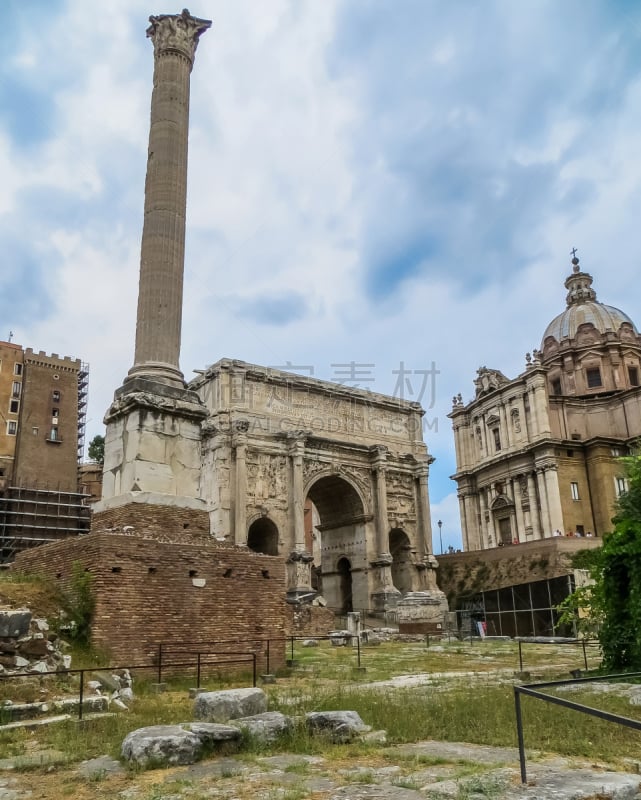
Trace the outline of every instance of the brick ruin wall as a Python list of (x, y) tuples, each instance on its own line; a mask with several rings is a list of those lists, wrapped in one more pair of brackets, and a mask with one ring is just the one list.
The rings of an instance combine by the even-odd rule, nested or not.
[(92, 531), (122, 532), (125, 527), (133, 535), (140, 535), (160, 541), (201, 542), (211, 543), (209, 516), (205, 510), (183, 508), (179, 506), (157, 505), (146, 503), (129, 503), (124, 505), (94, 513), (92, 517)]
[(288, 605), (288, 627), (289, 635), (296, 637), (307, 637), (311, 638), (327, 636), (338, 624), (334, 613), (331, 609), (309, 605)]
[[(235, 546), (208, 544), (170, 543), (119, 534), (95, 532), (82, 537), (69, 539), (24, 551), (17, 556), (12, 569), (20, 572), (37, 573), (48, 577), (63, 588), (70, 586), (74, 562), (78, 562), (93, 575), (92, 587), (96, 604), (92, 629), (92, 645), (106, 652), (113, 665), (157, 664), (158, 643), (229, 642), (216, 648), (257, 653), (259, 674), (267, 669), (265, 639), (279, 639), (270, 645), (270, 672), (284, 665), (285, 649), (283, 637), (288, 634), (290, 614), (284, 598), (285, 564), (281, 559), (256, 553)], [(234, 667), (246, 671), (252, 664)], [(168, 646), (163, 662), (170, 661)], [(179, 657), (174, 654), (170, 657), (175, 662)]]

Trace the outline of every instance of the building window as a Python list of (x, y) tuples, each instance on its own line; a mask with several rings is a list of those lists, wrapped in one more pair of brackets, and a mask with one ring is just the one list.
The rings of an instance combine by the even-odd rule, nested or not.
[(494, 428), (492, 431), (494, 439), (495, 449), (496, 453), (497, 452), (501, 450), (501, 446), (500, 433), (499, 428)]
[(23, 367), (22, 363), (15, 363), (14, 366), (14, 374), (18, 376), (22, 375)]
[(14, 398), (18, 398), (20, 397), (21, 389), (21, 383), (15, 380), (12, 384), (12, 397)]
[(58, 439), (58, 430), (56, 427), (52, 427), (50, 433), (49, 439), (52, 441), (57, 441)]
[(611, 448), (611, 455), (614, 457), (621, 457), (622, 453), (620, 449), (615, 447)]
[(587, 384), (588, 388), (594, 388), (601, 387), (602, 383), (600, 371), (600, 368), (596, 367), (597, 368), (590, 368), (586, 370)]
[(639, 374), (637, 366), (629, 366), (628, 371), (629, 381), (631, 386), (639, 386)]
[(577, 482), (571, 482), (570, 486), (571, 488), (571, 494), (572, 500), (576, 501), (580, 499), (579, 496), (579, 486)]
[(17, 400), (11, 400), (10, 403), (9, 413), (17, 414), (19, 410), (19, 401)]
[(35, 436), (37, 436), (39, 432), (39, 428), (37, 427), (33, 427), (32, 430), (32, 434)]
[(628, 490), (627, 479), (623, 477), (615, 477), (615, 488), (616, 496), (619, 497)]
[(60, 401), (61, 394), (59, 390), (53, 390), (52, 395), (52, 401), (55, 403), (59, 403)]
[(552, 395), (558, 396), (562, 394), (561, 378), (554, 378), (551, 383), (552, 387)]
[(15, 436), (17, 433), (17, 422), (12, 420), (11, 420), (7, 422), (7, 434), (10, 435)]

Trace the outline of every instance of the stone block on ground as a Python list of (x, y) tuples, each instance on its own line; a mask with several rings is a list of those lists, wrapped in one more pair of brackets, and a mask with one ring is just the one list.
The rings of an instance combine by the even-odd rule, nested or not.
[(261, 714), (267, 711), (267, 696), (261, 688), (245, 688), (201, 693), (196, 697), (194, 707), (194, 715), (196, 719), (221, 723), (233, 719)]
[(365, 724), (358, 713), (354, 711), (344, 710), (346, 711), (334, 711), (312, 712), (307, 713), (305, 717), (308, 730), (312, 733), (320, 733), (327, 736), (334, 742), (347, 742), (359, 735), (370, 731), (372, 727)]
[(192, 764), (199, 760), (205, 752), (212, 750), (219, 744), (240, 741), (241, 733), (237, 728), (216, 724), (198, 723), (183, 723), (175, 725), (164, 725), (150, 726), (133, 731), (125, 737), (120, 753), (124, 759), (143, 767), (158, 765), (185, 765)]
[(262, 742), (273, 742), (293, 729), (293, 722), (291, 718), (279, 712), (273, 711), (234, 720), (230, 723), (236, 727), (254, 737)]

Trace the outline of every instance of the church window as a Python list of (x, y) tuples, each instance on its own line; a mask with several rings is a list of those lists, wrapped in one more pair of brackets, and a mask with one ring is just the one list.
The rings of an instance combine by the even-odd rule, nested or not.
[(498, 427), (492, 430), (493, 435), (494, 439), (495, 448), (496, 452), (501, 451), (501, 447), (500, 432)]
[(7, 434), (15, 436), (17, 433), (17, 422), (12, 420), (11, 420), (7, 422)]
[(19, 409), (19, 401), (17, 400), (11, 400), (10, 403), (10, 410), (9, 408), (10, 413), (12, 413), (17, 414)]
[(21, 391), (21, 383), (16, 381), (15, 380), (12, 384), (12, 397), (17, 399), (20, 395)]
[(588, 368), (586, 371), (587, 382), (588, 388), (594, 388), (601, 387), (602, 383), (600, 370), (597, 366), (596, 368)]
[(570, 486), (571, 490), (571, 494), (572, 500), (578, 501), (580, 499), (579, 494), (579, 487), (578, 482), (571, 482)]
[(623, 477), (615, 477), (615, 486), (616, 496), (619, 497), (628, 490), (627, 480)]
[(20, 363), (15, 363), (14, 366), (14, 374), (18, 376), (23, 374), (22, 373), (23, 365)]
[(639, 374), (637, 366), (629, 366), (628, 371), (629, 381), (631, 386), (639, 386)]
[(554, 378), (551, 383), (552, 383), (552, 395), (558, 396), (562, 394), (561, 378)]

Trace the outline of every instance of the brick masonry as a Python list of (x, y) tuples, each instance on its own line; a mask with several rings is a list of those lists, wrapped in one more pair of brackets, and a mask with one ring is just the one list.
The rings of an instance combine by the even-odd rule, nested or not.
[(157, 505), (146, 503), (130, 503), (95, 513), (92, 518), (92, 531), (115, 532), (125, 529), (134, 536), (142, 535), (161, 541), (188, 543), (202, 542), (212, 544), (208, 512), (201, 510), (184, 508), (177, 505)]
[[(96, 605), (92, 630), (92, 646), (106, 651), (113, 664), (156, 664), (159, 642), (179, 644), (232, 640), (224, 649), (258, 652), (258, 672), (266, 670), (264, 639), (282, 639), (288, 632), (290, 615), (284, 597), (285, 567), (281, 559), (255, 553), (244, 548), (226, 545), (159, 542), (155, 539), (96, 531), (83, 537), (64, 540), (19, 553), (13, 566), (13, 570), (43, 574), (63, 587), (69, 587), (74, 562), (78, 561), (92, 574)], [(284, 665), (285, 649), (282, 641), (270, 646), (270, 671)]]

